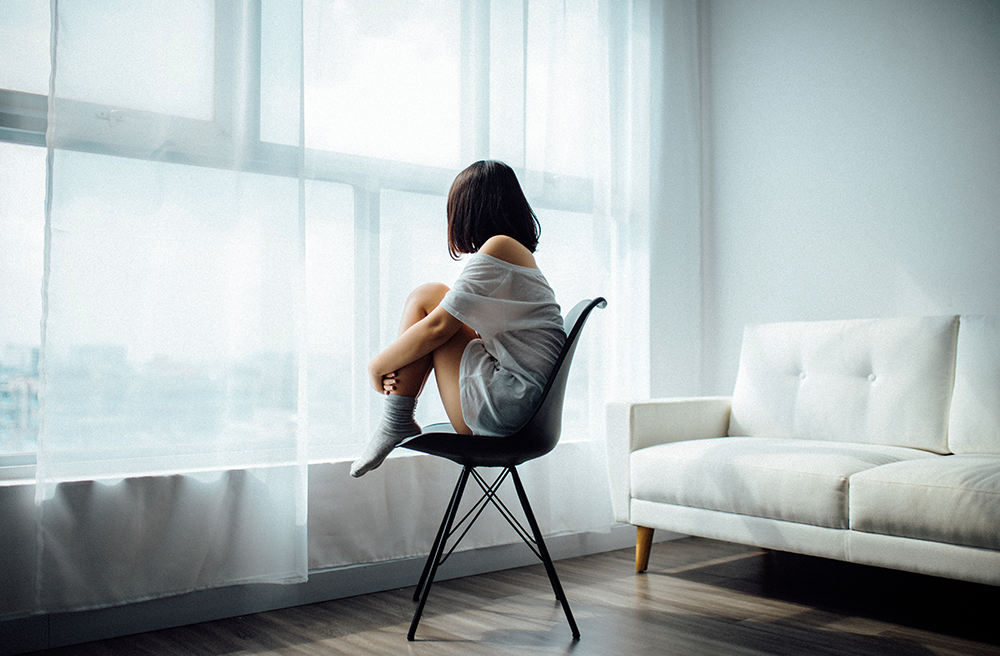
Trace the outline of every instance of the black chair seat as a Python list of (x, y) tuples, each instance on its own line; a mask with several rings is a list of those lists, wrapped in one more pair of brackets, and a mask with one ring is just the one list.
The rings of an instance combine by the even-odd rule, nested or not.
[(527, 434), (517, 434), (506, 437), (496, 437), (456, 434), (450, 423), (427, 426), (422, 434), (402, 443), (402, 447), (451, 460), (463, 466), (478, 467), (512, 467), (541, 456), (548, 452), (544, 445), (540, 445)]

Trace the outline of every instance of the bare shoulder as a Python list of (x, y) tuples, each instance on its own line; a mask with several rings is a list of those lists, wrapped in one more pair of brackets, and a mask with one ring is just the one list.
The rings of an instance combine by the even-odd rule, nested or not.
[(514, 238), (504, 235), (496, 235), (487, 240), (478, 251), (514, 265), (531, 268), (537, 268), (533, 254), (523, 245)]

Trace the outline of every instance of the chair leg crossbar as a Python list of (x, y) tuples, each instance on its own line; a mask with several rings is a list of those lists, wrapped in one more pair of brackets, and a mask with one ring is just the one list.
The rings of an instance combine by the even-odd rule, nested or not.
[[(448, 559), (488, 505), (492, 503), (524, 542), (543, 563), (557, 600), (561, 603), (575, 640), (580, 634), (566, 597), (558, 578), (529, 503), (519, 476), (514, 466), (505, 468), (492, 483), (488, 483), (474, 467), (464, 466), (415, 590), (414, 599), (418, 604), (408, 634), (408, 640), (413, 641), (432, 584), (438, 567)], [(497, 495), (498, 490), (509, 475), (512, 479), (531, 532), (529, 533)], [(470, 474), (483, 491), (483, 495), (456, 524), (455, 520)], [(446, 552), (446, 544), (459, 529), (463, 531)]]

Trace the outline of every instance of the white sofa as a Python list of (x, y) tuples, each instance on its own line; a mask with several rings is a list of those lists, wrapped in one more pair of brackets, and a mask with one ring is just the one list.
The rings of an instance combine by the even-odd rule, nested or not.
[(681, 398), (608, 405), (608, 466), (616, 520), (637, 526), (637, 570), (645, 570), (654, 528), (774, 549), (978, 582), (1000, 586), (1000, 320), (994, 317), (956, 316), (767, 324), (746, 327), (733, 397)]

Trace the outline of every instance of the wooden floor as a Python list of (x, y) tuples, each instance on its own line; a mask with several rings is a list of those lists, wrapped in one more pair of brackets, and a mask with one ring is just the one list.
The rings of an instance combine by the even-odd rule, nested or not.
[(574, 642), (560, 606), (556, 603), (541, 565), (435, 584), (414, 643), (405, 641), (413, 605), (409, 588), (126, 637), (38, 653), (54, 655), (91, 655), (352, 654), (415, 654), (419, 655), (534, 654), (612, 655), (619, 654), (745, 655), (758, 654), (861, 655), (1000, 654), (1000, 588), (958, 582), (781, 553), (766, 553), (750, 547), (694, 538), (654, 544), (648, 573), (635, 575), (631, 549), (559, 561), (556, 565), (583, 636)]

